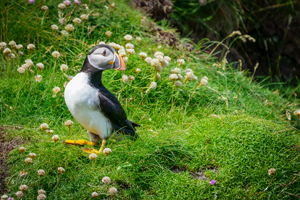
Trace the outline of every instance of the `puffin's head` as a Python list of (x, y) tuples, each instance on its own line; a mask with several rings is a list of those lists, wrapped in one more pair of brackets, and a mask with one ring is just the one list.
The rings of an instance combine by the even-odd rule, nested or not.
[(123, 60), (116, 52), (114, 48), (108, 45), (102, 44), (94, 47), (90, 52), (87, 57), (88, 62), (95, 68), (100, 70), (102, 71), (110, 69), (121, 70), (126, 70), (126, 66), (124, 61)]

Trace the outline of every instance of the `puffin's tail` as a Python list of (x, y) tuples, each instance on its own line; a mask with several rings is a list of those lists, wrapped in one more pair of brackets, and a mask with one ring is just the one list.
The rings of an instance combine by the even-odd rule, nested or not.
[(140, 127), (140, 125), (132, 121), (128, 120), (131, 124), (133, 127)]

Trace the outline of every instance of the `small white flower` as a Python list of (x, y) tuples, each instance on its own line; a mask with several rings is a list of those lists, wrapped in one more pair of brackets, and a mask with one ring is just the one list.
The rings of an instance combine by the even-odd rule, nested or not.
[(108, 156), (112, 151), (110, 148), (106, 148), (103, 150), (103, 154), (104, 153)]
[(22, 64), (21, 68), (25, 69), (23, 70), (27, 70), (31, 67), (27, 64)]
[(147, 56), (148, 55), (144, 52), (142, 52), (139, 54), (141, 58), (146, 58)]
[(45, 200), (46, 198), (45, 194), (40, 194), (37, 196), (37, 200)]
[(8, 57), (11, 59), (14, 59), (16, 57), (15, 54), (11, 53), (9, 55), (8, 53)]
[(23, 56), (25, 54), (21, 51), (20, 50), (18, 54), (21, 56)]
[(150, 57), (146, 57), (148, 58), (145, 58), (145, 62), (146, 61), (148, 65), (150, 65), (152, 60)]
[(155, 57), (160, 61), (164, 60), (163, 57), (164, 56), (159, 55)]
[(141, 41), (143, 39), (140, 37), (136, 37), (137, 42), (138, 41)]
[(185, 74), (186, 73), (190, 72), (193, 73), (193, 70), (188, 68), (188, 69), (185, 70)]
[(60, 139), (58, 135), (54, 135), (53, 134), (52, 139), (54, 143), (56, 142)]
[(65, 126), (69, 127), (73, 125), (73, 122), (70, 120), (68, 120), (65, 122)]
[(131, 75), (128, 76), (129, 80), (133, 81), (134, 79), (135, 81), (135, 77)]
[(158, 72), (156, 75), (156, 79), (159, 79), (157, 80), (161, 79), (161, 76)]
[(29, 174), (24, 170), (23, 169), (20, 173), (20, 176), (23, 177), (27, 176)]
[(25, 62), (29, 67), (29, 68), (33, 66), (34, 64), (32, 60), (30, 59), (26, 59)]
[(122, 57), (126, 57), (126, 55), (125, 51), (121, 50), (123, 51), (120, 51), (119, 56)]
[(124, 39), (128, 42), (132, 40), (132, 36), (130, 35), (126, 35), (125, 34)]
[(20, 199), (24, 196), (24, 195), (22, 191), (18, 191), (14, 194)]
[(47, 135), (48, 134), (51, 134), (55, 131), (51, 130), (46, 130)]
[(177, 74), (178, 78), (178, 80), (181, 80), (183, 77), (179, 74)]
[(133, 49), (126, 49), (127, 52), (131, 55), (135, 53), (135, 50)]
[(62, 167), (58, 167), (58, 170), (61, 175), (63, 172), (65, 172), (65, 169)]
[(67, 37), (69, 35), (68, 31), (64, 30), (61, 31), (62, 36)]
[(74, 31), (74, 26), (71, 24), (69, 24), (65, 26), (65, 31), (66, 29), (69, 33), (70, 32)]
[(32, 158), (26, 158), (25, 161), (25, 163), (29, 164), (28, 165), (32, 163), (32, 161), (33, 163)]
[(142, 70), (138, 68), (134, 71), (137, 73), (140, 73), (141, 71)]
[(21, 192), (26, 192), (28, 190), (28, 186), (26, 185), (21, 185), (19, 188), (19, 190), (23, 191)]
[(8, 48), (5, 48), (3, 52), (5, 54), (10, 54), (11, 52), (12, 51)]
[(16, 46), (16, 42), (12, 40), (12, 41), (9, 42), (9, 45), (13, 48), (17, 47)]
[(82, 14), (80, 17), (82, 21), (85, 21), (89, 19), (89, 16), (86, 14)]
[(35, 153), (29, 153), (29, 157), (33, 159), (37, 156), (36, 155)]
[(51, 28), (53, 31), (57, 31), (58, 30), (58, 26), (54, 24), (52, 26), (51, 24)]
[(61, 10), (66, 9), (66, 5), (62, 3), (61, 2), (58, 6), (59, 9)]
[(20, 67), (16, 70), (21, 74), (24, 74), (26, 70), (24, 68)]
[(198, 80), (198, 77), (193, 74), (192, 79), (193, 80)]
[(38, 194), (46, 194), (46, 191), (42, 189), (40, 189), (39, 191), (38, 189)]
[(38, 68), (43, 70), (44, 69), (44, 65), (41, 63), (37, 63), (36, 65)]
[(53, 53), (52, 51), (52, 56), (57, 59), (58, 57), (59, 59), (60, 53), (58, 51), (54, 51)]
[(268, 171), (269, 176), (270, 175), (274, 175), (276, 173), (276, 169), (274, 168), (270, 168)]
[(110, 8), (108, 6), (104, 5), (105, 9), (108, 10)]
[(24, 47), (23, 46), (22, 44), (18, 44), (16, 47), (17, 50), (20, 50)]
[(164, 54), (161, 52), (157, 52), (153, 55), (157, 58), (157, 56), (161, 56), (164, 57)]
[(174, 82), (175, 86), (180, 87), (182, 86), (182, 83), (180, 81), (176, 81)]
[(208, 82), (208, 78), (205, 76), (201, 79), (200, 84), (201, 82), (201, 86), (207, 86)]
[(77, 25), (81, 23), (83, 21), (79, 18), (74, 18), (73, 21), (73, 23)]
[(34, 77), (37, 82), (41, 82), (42, 80), (42, 76), (41, 75), (37, 75)]
[(156, 65), (158, 66), (155, 66), (156, 71), (161, 72), (162, 72), (162, 66), (160, 65)]
[(169, 62), (163, 59), (163, 60), (160, 61), (161, 66), (163, 67), (167, 67), (169, 64)]
[(126, 75), (122, 75), (122, 79), (121, 80), (125, 83), (127, 83), (129, 79), (130, 78)]
[(110, 31), (106, 31), (105, 34), (107, 37), (111, 37), (112, 36), (112, 32)]
[(65, 71), (68, 70), (68, 66), (66, 64), (62, 64), (60, 67), (61, 71)]
[(69, 82), (67, 81), (65, 81), (63, 86), (64, 86), (65, 89), (66, 87)]
[(173, 80), (177, 80), (178, 78), (177, 74), (171, 74), (169, 77), (169, 79)]
[(102, 41), (98, 43), (100, 44), (98, 45), (105, 44), (105, 43), (106, 42)]
[(193, 77), (195, 75), (191, 72), (187, 72), (185, 76), (185, 80), (191, 81), (192, 79), (193, 81)]
[(26, 148), (25, 150), (25, 147), (20, 147), (19, 150), (21, 153), (25, 152)]
[(186, 64), (185, 63), (184, 59), (178, 59), (177, 62), (179, 66)]
[(74, 77), (70, 75), (67, 77), (68, 81), (71, 81)]
[(111, 179), (108, 177), (106, 176), (102, 178), (102, 183), (106, 185), (110, 184), (111, 183)]
[(300, 117), (300, 109), (298, 109), (294, 111), (294, 115), (298, 117)]
[(35, 49), (35, 45), (31, 44), (28, 44), (27, 47), (28, 50), (32, 50)]
[[(151, 66), (157, 67), (155, 66), (160, 66), (159, 60), (157, 59), (152, 59), (151, 62)], [(146, 59), (145, 60), (147, 63)]]
[(92, 153), (89, 155), (89, 159), (94, 160), (98, 157), (95, 153)]
[(157, 88), (157, 83), (156, 82), (151, 82), (150, 85), (150, 87), (148, 88), (155, 89)]
[(56, 94), (62, 90), (58, 87), (55, 87), (51, 90), (53, 90), (54, 94)]
[(113, 196), (117, 194), (117, 189), (115, 187), (112, 187), (109, 189), (109, 193)]
[(45, 5), (41, 7), (41, 10), (45, 11), (49, 10), (48, 6)]
[(0, 50), (5, 49), (7, 45), (5, 42), (0, 42)]
[(173, 69), (175, 74), (180, 74), (181, 72), (182, 71), (178, 68), (175, 68)]
[(96, 198), (100, 195), (96, 192), (94, 192), (91, 194), (92, 198)]
[(134, 45), (130, 43), (128, 43), (124, 46), (128, 49), (134, 49)]
[(128, 61), (128, 57), (123, 57), (123, 60), (126, 64)]
[(6, 195), (2, 195), (1, 198), (1, 200), (7, 200), (8, 198), (8, 196)]
[(164, 56), (164, 60), (168, 61), (166, 62), (171, 62), (171, 58), (167, 56)]
[(46, 123), (42, 123), (40, 126), (40, 128), (43, 128), (41, 129), (45, 130), (49, 128), (49, 125)]

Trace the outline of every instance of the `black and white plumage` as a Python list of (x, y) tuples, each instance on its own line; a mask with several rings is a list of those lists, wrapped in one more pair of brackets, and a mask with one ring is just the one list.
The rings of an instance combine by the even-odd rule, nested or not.
[(98, 142), (100, 139), (107, 140), (114, 131), (120, 131), (125, 134), (128, 134), (134, 137), (138, 137), (134, 128), (140, 125), (128, 120), (125, 112), (118, 100), (113, 94), (104, 87), (101, 80), (103, 71), (109, 69), (122, 70), (126, 69), (125, 64), (121, 57), (116, 54), (115, 49), (110, 46), (102, 44), (103, 45), (98, 45), (91, 50), (86, 59), (81, 70), (67, 85), (64, 93), (65, 101), (70, 111), (74, 117), (89, 133), (91, 142)]

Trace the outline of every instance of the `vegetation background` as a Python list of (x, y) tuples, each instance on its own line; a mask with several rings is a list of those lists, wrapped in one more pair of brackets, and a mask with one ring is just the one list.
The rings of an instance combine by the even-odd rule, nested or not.
[[(132, 9), (132, 2), (119, 0), (113, 2), (86, 0), (80, 6), (72, 2), (70, 6), (59, 11), (58, 7), (59, 1), (36, 0), (33, 4), (26, 0), (21, 1), (0, 1), (1, 15), (0, 40), (8, 44), (12, 40), (24, 46), (22, 50), (24, 55), (20, 56), (18, 50), (12, 48), (15, 58), (10, 58), (5, 54), (1, 54), (0, 104), (1, 144), (1, 193), (15, 198), (20, 186), (26, 184), (29, 188), (24, 194), (23, 199), (37, 199), (39, 189), (45, 189), (47, 199), (92, 199), (91, 193), (96, 191), (101, 199), (255, 199), (259, 198), (272, 199), (292, 199), (300, 196), (299, 177), (299, 134), (298, 117), (292, 114), (298, 108), (297, 89), (291, 85), (270, 82), (267, 78), (255, 81), (242, 67), (237, 68), (214, 55), (210, 55), (208, 45), (225, 46), (202, 37), (196, 44), (187, 38), (178, 37), (174, 27), (166, 19), (156, 23), (139, 11)], [(128, 118), (142, 125), (138, 130), (140, 139), (133, 141), (125, 138), (112, 137), (107, 144), (112, 151), (108, 156), (100, 154), (94, 161), (77, 146), (66, 145), (60, 142), (65, 139), (88, 139), (88, 135), (81, 125), (75, 121), (65, 105), (63, 96), (64, 84), (79, 71), (88, 52), (101, 41), (108, 43), (113, 42), (125, 46), (127, 42), (123, 37), (127, 34), (132, 35), (135, 54), (128, 55), (127, 72), (105, 71), (103, 79), (104, 85), (117, 97), (127, 113)], [(157, 78), (157, 71), (139, 56), (139, 52), (146, 52), (152, 59), (157, 50), (172, 58), (168, 66), (163, 68), (160, 79)], [(198, 80), (187, 81), (181, 80), (183, 87), (176, 87), (170, 77), (170, 70), (180, 68), (182, 76), (186, 76), (185, 69), (192, 69)], [(35, 64), (22, 75), (17, 70), (30, 58)], [(83, 14), (88, 15), (88, 20), (76, 25), (71, 21)], [(72, 24), (76, 28), (65, 36), (61, 34), (67, 24)], [(30, 152), (37, 154), (30, 166), (24, 162)], [(46, 132), (39, 127), (43, 123), (47, 123), (54, 132)], [(111, 178), (111, 185), (105, 185), (100, 181), (105, 175)], [(126, 83), (122, 79), (122, 75), (133, 75), (135, 79)], [(111, 196), (108, 191), (111, 186), (118, 189), (117, 195)], [(200, 83), (203, 76), (208, 76), (208, 84), (205, 88)], [(17, 148), (7, 154), (9, 150), (22, 145), (27, 149), (21, 154)], [(151, 82), (157, 82), (157, 88), (146, 93)], [(60, 52), (61, 56), (56, 60), (52, 55), (53, 50)], [(188, 7), (185, 15), (179, 17), (180, 21), (190, 17)], [(63, 125), (69, 119), (75, 123), (69, 128)], [(236, 35), (229, 38), (236, 41), (246, 36)], [(45, 70), (38, 69), (36, 63), (44, 63)], [(267, 174), (270, 168), (276, 168), (276, 173), (272, 175)], [(52, 89), (59, 86), (61, 91), (54, 95)], [(60, 141), (52, 142), (53, 135), (59, 135)], [(185, 65), (178, 65), (177, 59), (185, 59)], [(35, 44), (35, 49), (27, 50), (27, 44)], [(57, 167), (63, 167), (66, 171), (60, 175)], [(37, 175), (39, 169), (46, 171), (44, 176)], [(59, 28), (56, 32), (50, 28), (55, 23)], [(63, 72), (60, 68), (63, 63), (69, 68)], [(47, 12), (40, 9), (45, 5), (49, 6)], [(42, 76), (41, 82), (36, 81), (37, 74)], [(19, 176), (24, 169), (28, 176)], [(113, 36), (107, 37), (106, 31), (111, 31)], [(258, 42), (261, 37), (251, 34)], [(65, 19), (63, 24), (59, 23), (60, 17)], [(177, 10), (172, 17), (179, 16)], [(216, 180), (216, 184), (210, 184), (211, 180)], [(138, 67), (142, 72), (136, 73)]]

